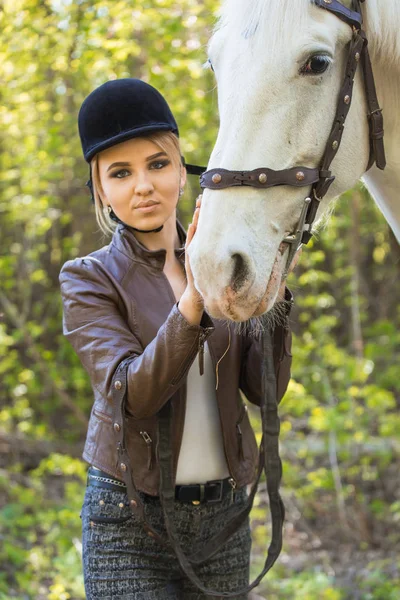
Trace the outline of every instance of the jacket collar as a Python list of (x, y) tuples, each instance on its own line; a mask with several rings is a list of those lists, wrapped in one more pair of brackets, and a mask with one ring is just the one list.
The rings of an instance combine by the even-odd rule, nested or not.
[[(162, 248), (155, 250), (150, 250), (140, 243), (134, 234), (133, 230), (127, 226), (120, 224), (115, 231), (113, 236), (112, 243), (122, 252), (129, 257), (162, 270), (164, 266), (166, 258), (166, 249)], [(178, 234), (180, 241), (180, 247), (174, 249), (176, 258), (183, 264), (185, 260), (185, 252), (186, 232), (183, 226), (177, 218), (176, 225)]]

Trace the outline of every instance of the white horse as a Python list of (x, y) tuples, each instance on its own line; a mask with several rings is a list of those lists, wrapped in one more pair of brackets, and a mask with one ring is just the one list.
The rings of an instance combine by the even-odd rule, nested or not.
[[(218, 84), (220, 128), (207, 169), (252, 170), (261, 166), (279, 170), (297, 166), (318, 167), (330, 132), (337, 105), (338, 92), (343, 82), (348, 43), (352, 35), (351, 27), (327, 11), (317, 7), (309, 0), (224, 0), (218, 25), (209, 43), (209, 56)], [(196, 285), (204, 298), (206, 307), (211, 316), (240, 322), (267, 312), (275, 304), (288, 253), (287, 244), (283, 253), (281, 243), (285, 235), (295, 230), (308, 189), (285, 186), (262, 190), (244, 186), (217, 190), (204, 190), (197, 232), (188, 250)], [(317, 218), (327, 214), (335, 199), (362, 178), (399, 241), (400, 230), (400, 0), (366, 0), (362, 7), (379, 101), (384, 115), (387, 167), (381, 172), (375, 166), (365, 174), (369, 153), (367, 110), (360, 67), (356, 75), (352, 104), (347, 118), (341, 145), (330, 167), (335, 180), (320, 206)], [(318, 66), (326, 71), (317, 75), (309, 74), (310, 60), (316, 56)], [(350, 0), (343, 0), (343, 4), (350, 7)]]

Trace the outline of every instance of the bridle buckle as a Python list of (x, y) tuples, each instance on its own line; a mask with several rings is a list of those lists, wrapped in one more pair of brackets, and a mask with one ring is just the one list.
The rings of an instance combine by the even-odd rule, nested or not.
[(235, 174), (233, 178), (236, 181), (240, 182), (241, 185), (244, 185), (244, 182), (249, 181), (251, 181), (251, 177), (250, 174), (245, 172), (246, 171), (242, 171), (240, 172)]

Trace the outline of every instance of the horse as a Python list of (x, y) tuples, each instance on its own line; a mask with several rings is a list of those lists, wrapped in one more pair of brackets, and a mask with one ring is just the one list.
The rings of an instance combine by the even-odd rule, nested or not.
[[(332, 4), (331, 0), (302, 0), (226, 0), (222, 3), (219, 19), (208, 45), (208, 62), (216, 75), (220, 124), (216, 142), (208, 163), (208, 169), (251, 170), (266, 166), (276, 171), (296, 166), (318, 168), (331, 130), (348, 57), (348, 47), (355, 29), (327, 10), (321, 10), (321, 3)], [(188, 251), (195, 284), (204, 299), (207, 310), (212, 317), (240, 323), (268, 313), (277, 301), (279, 289), (285, 274), (289, 249), (284, 241), (296, 228), (304, 207), (305, 188), (283, 185), (260, 189), (241, 185), (225, 189), (204, 189), (197, 230)], [(331, 170), (335, 178), (319, 207), (316, 226), (326, 222), (338, 197), (362, 178), (395, 235), (400, 241), (400, 172), (400, 10), (397, 0), (357, 0), (362, 2), (363, 27), (366, 32), (378, 99), (384, 111), (386, 167), (383, 172), (375, 166), (367, 170), (370, 148), (366, 98), (361, 68), (356, 71), (351, 104), (339, 149), (332, 162)], [(343, 0), (341, 4), (350, 9), (356, 0)]]

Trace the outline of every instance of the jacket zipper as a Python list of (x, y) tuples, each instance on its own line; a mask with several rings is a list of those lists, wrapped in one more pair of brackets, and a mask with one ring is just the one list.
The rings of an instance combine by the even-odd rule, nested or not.
[(147, 466), (148, 470), (152, 470), (153, 463), (152, 440), (148, 432), (144, 431), (140, 431), (140, 434), (144, 440), (147, 446), (148, 460)]
[(232, 503), (234, 499), (234, 495), (236, 488), (237, 484), (235, 479), (232, 477), (231, 476), (228, 480), (229, 484), (230, 484), (232, 489), (231, 490), (231, 503)]
[(241, 428), (241, 423), (244, 417), (248, 410), (247, 405), (243, 405), (242, 408), (239, 418), (236, 424), (237, 436), (238, 436), (239, 458), (240, 460), (244, 460), (243, 443), (243, 436)]

